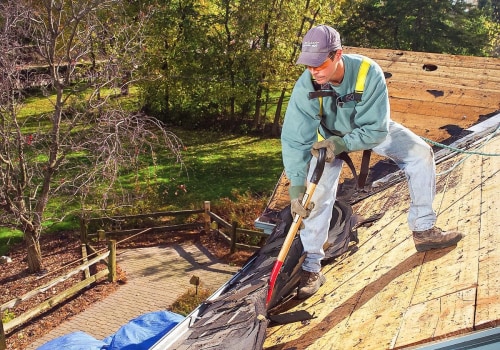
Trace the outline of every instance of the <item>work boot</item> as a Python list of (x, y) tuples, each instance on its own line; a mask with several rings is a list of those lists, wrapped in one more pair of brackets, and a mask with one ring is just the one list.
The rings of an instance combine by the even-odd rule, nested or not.
[(427, 250), (442, 248), (454, 245), (463, 237), (462, 233), (455, 231), (449, 231), (443, 232), (441, 228), (435, 227), (431, 227), (433, 228), (423, 231), (413, 231), (413, 236), (415, 247), (418, 252), (429, 251)]
[(297, 299), (303, 299), (307, 298), (317, 292), (320, 287), (325, 283), (326, 279), (324, 275), (320, 272), (311, 272), (302, 270), (301, 277), (299, 285)]

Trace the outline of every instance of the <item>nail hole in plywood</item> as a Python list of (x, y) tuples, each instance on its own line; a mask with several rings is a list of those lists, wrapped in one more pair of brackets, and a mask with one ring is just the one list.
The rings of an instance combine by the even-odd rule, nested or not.
[(425, 71), (434, 71), (438, 69), (437, 65), (431, 64), (424, 64), (422, 68)]

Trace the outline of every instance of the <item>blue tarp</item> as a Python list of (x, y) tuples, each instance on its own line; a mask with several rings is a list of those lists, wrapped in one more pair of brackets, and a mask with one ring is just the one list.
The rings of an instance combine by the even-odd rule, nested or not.
[(137, 350), (148, 349), (152, 346), (164, 335), (168, 332), (176, 325), (184, 319), (183, 316), (167, 311), (158, 311), (139, 316), (123, 326), (114, 334), (102, 340), (98, 340), (87, 334), (80, 331), (71, 333), (48, 342), (41, 346), (36, 350), (52, 350), (56, 349), (79, 350)]

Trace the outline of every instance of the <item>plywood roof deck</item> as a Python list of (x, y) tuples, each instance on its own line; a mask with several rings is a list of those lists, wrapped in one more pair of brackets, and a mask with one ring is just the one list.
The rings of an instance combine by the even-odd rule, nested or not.
[[(422, 253), (416, 252), (406, 221), (409, 203), (408, 189), (405, 180), (354, 205), (356, 213), (366, 217), (381, 212), (385, 215), (370, 227), (358, 229), (360, 243), (357, 252), (322, 268), (328, 282), (313, 296), (286, 311), (306, 310), (316, 317), (309, 322), (269, 327), (264, 349), (394, 349), (413, 348), (445, 338), (468, 334), (500, 325), (500, 233), (498, 222), (500, 190), (499, 181), (500, 160), (498, 156), (457, 154), (438, 165), (437, 196), (434, 205), (438, 215), (437, 225), (449, 229), (458, 229), (466, 234), (465, 238), (455, 247)], [(401, 122), (420, 135), (436, 141), (442, 141), (451, 137), (448, 131), (454, 128), (465, 129), (488, 117), (499, 119), (500, 97), (500, 59), (462, 57), (420, 53), (399, 53), (395, 51), (346, 48), (346, 52), (355, 51), (374, 58), (391, 77), (388, 81), (394, 120)], [(287, 202), (286, 179), (281, 178), (269, 203), (270, 209), (278, 209)], [(476, 151), (488, 154), (500, 154), (500, 134), (481, 141), (482, 147)], [(421, 70), (422, 64), (435, 64), (439, 68), (433, 72)], [(405, 119), (413, 122), (412, 126), (405, 123)]]
[[(438, 172), (447, 173), (438, 177), (438, 191), (435, 205), (438, 215), (438, 226), (462, 231), (467, 235), (457, 246), (423, 253), (416, 253), (406, 219), (410, 199), (406, 182), (402, 182), (355, 205), (355, 212), (367, 216), (382, 212), (384, 216), (370, 227), (359, 229), (360, 243), (357, 252), (323, 268), (327, 281), (317, 294), (287, 311), (306, 310), (316, 317), (308, 324), (297, 323), (269, 328), (265, 348), (270, 349), (399, 349), (500, 325), (500, 233), (498, 221), (500, 189), (498, 175), (500, 168), (498, 157), (462, 155), (449, 159), (438, 166)], [(496, 136), (483, 145), (480, 151), (489, 154), (500, 154), (500, 137)]]

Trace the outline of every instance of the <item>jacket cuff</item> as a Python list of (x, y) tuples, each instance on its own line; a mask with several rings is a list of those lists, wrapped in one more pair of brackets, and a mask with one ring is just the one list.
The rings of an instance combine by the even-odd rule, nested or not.
[(299, 196), (304, 194), (306, 190), (306, 186), (291, 186), (289, 187), (289, 191), (290, 199), (292, 200), (298, 198), (299, 198)]
[(335, 149), (334, 151), (335, 155), (337, 155), (343, 152), (347, 152), (349, 150), (348, 149), (343, 139), (344, 138), (342, 138), (338, 136), (331, 136), (331, 137), (327, 139), (329, 140), (335, 145)]

